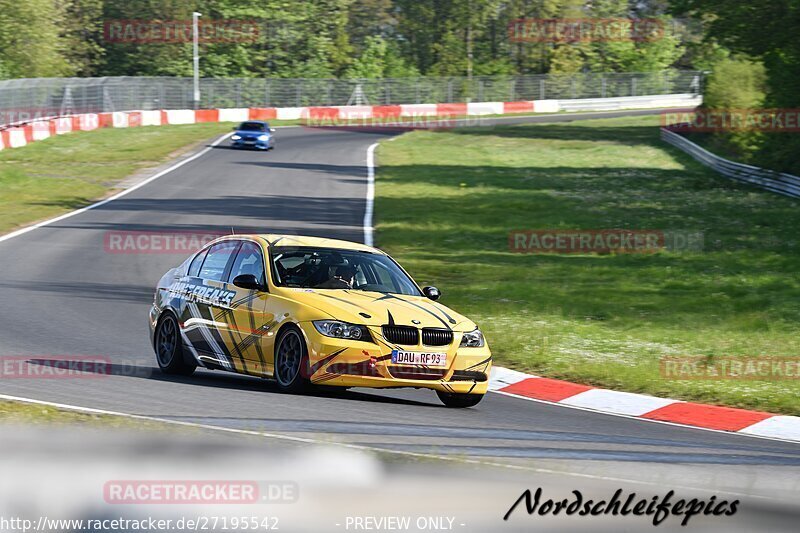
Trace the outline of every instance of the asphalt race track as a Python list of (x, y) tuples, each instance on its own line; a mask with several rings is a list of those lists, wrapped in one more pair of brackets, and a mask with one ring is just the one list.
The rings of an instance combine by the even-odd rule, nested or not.
[[(471, 458), (565, 475), (650, 483), (658, 487), (682, 487), (726, 491), (788, 501), (800, 484), (800, 445), (617, 417), (491, 394), (475, 409), (457, 410), (443, 408), (433, 392), (356, 390), (303, 396), (281, 395), (270, 381), (202, 370), (189, 378), (166, 377), (158, 372), (147, 332), (147, 312), (158, 277), (184, 258), (173, 254), (117, 254), (104, 250), (104, 234), (109, 231), (145, 230), (160, 231), (226, 230), (306, 234), (362, 241), (366, 188), (365, 154), (369, 145), (387, 139), (392, 133), (292, 127), (277, 130), (277, 149), (268, 153), (230, 149), (223, 143), (166, 175), (114, 201), (0, 243), (0, 291), (3, 313), (0, 322), (0, 344), (3, 356), (22, 356), (45, 365), (52, 356), (105, 356), (114, 360), (113, 375), (82, 379), (9, 379), (0, 381), (1, 394), (140, 415), (328, 441), (353, 443), (381, 449)], [(502, 121), (573, 121), (578, 115), (555, 115)], [(594, 117), (658, 112), (605, 112)]]

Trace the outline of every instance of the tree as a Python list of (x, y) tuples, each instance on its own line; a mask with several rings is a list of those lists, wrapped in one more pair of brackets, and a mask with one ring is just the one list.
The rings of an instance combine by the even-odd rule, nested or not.
[(74, 70), (66, 59), (64, 52), (64, 42), (61, 38), (60, 31), (63, 14), (55, 0), (0, 0), (0, 75), (7, 77), (54, 77), (71, 75)]
[[(706, 43), (719, 43), (734, 52), (747, 55), (762, 62), (766, 71), (767, 85), (764, 106), (791, 109), (800, 107), (800, 40), (796, 36), (796, 28), (800, 20), (800, 0), (772, 0), (766, 3), (755, 3), (749, 0), (675, 0), (674, 9), (676, 13), (684, 13), (704, 20), (707, 26)], [(768, 133), (763, 136), (763, 141), (758, 148), (758, 159), (766, 165), (776, 169), (800, 174), (800, 141), (797, 136), (784, 133)], [(739, 83), (738, 79), (731, 79), (727, 82), (732, 85)]]
[(407, 65), (396, 48), (380, 36), (373, 36), (366, 39), (365, 46), (361, 56), (352, 63), (345, 73), (345, 78), (388, 78), (414, 76), (419, 74), (414, 67)]

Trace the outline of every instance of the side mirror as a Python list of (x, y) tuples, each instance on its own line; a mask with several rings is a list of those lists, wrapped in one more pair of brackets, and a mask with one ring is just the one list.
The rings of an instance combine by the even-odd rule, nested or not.
[(428, 298), (434, 301), (438, 300), (441, 295), (440, 291), (434, 286), (428, 286), (423, 288), (423, 294)]
[(275, 132), (276, 131), (275, 128), (269, 128), (270, 133), (271, 132)]
[(243, 274), (238, 276), (233, 280), (233, 284), (237, 287), (250, 290), (264, 290), (264, 288), (258, 280), (255, 275), (251, 274)]

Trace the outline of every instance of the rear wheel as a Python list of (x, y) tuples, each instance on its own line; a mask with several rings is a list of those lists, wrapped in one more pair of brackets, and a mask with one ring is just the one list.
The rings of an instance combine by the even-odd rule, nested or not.
[(447, 392), (436, 391), (439, 398), (445, 406), (453, 408), (466, 408), (476, 406), (483, 398), (485, 394), (445, 393)]
[(274, 372), (278, 387), (282, 391), (295, 393), (303, 391), (309, 382), (303, 375), (303, 365), (307, 365), (308, 359), (307, 348), (300, 331), (292, 326), (282, 332), (276, 343), (275, 353)]
[(159, 322), (156, 330), (154, 347), (158, 364), (161, 371), (168, 374), (185, 375), (190, 375), (196, 370), (196, 365), (191, 364), (184, 362), (181, 339), (177, 319), (170, 313), (166, 313)]

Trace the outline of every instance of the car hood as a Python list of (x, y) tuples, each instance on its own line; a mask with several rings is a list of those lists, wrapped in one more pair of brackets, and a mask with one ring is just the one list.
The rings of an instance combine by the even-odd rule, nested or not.
[(268, 132), (262, 132), (246, 130), (235, 130), (234, 134), (251, 136), (270, 135), (270, 133)]
[(456, 331), (472, 331), (476, 326), (472, 321), (441, 304), (422, 296), (413, 296), (366, 291), (330, 289), (296, 289), (292, 297), (335, 318), (347, 322), (375, 326), (390, 324), (452, 329)]

